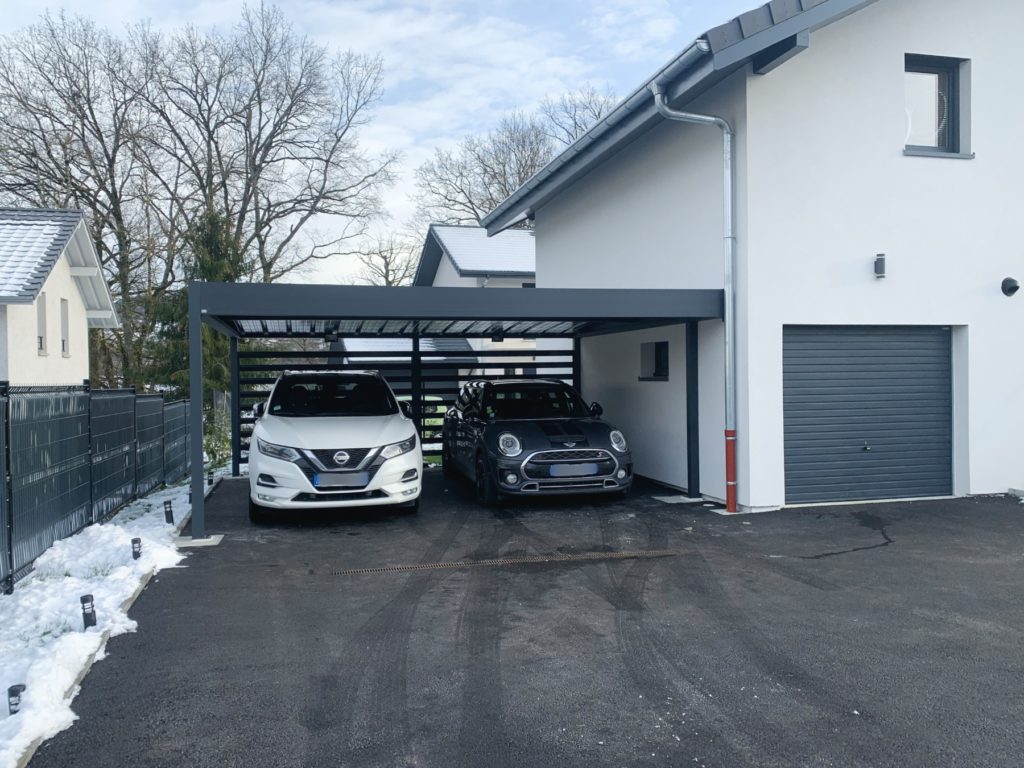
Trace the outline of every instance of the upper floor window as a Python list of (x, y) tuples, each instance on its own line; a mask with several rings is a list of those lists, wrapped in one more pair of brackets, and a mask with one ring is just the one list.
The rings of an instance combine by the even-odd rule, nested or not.
[(965, 62), (959, 59), (907, 54), (905, 58), (905, 104), (907, 124), (906, 135), (906, 151), (911, 154), (937, 154), (960, 155), (963, 151), (963, 129), (966, 120), (962, 78)]

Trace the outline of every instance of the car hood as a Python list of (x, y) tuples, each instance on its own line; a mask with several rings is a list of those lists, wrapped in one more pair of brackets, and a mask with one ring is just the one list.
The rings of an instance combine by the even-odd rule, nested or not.
[(415, 432), (413, 422), (400, 413), (387, 416), (359, 417), (284, 417), (265, 415), (256, 424), (255, 435), (273, 443), (297, 448), (322, 449), (372, 448), (405, 440)]
[(565, 443), (574, 443), (582, 447), (608, 448), (610, 444), (608, 436), (613, 426), (597, 418), (577, 418), (573, 419), (497, 420), (489, 424), (486, 431), (488, 438), (496, 442), (497, 436), (504, 432), (510, 432), (516, 435), (523, 444), (524, 449), (536, 450), (567, 447)]

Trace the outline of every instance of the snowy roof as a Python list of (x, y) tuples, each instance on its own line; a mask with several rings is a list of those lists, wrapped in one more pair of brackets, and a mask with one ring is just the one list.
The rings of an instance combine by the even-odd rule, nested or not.
[(535, 242), (533, 232), (528, 230), (507, 230), (490, 238), (483, 227), (433, 224), (429, 228), (414, 283), (416, 285), (432, 285), (442, 256), (447, 257), (460, 276), (505, 276), (532, 277), (535, 273)]
[(0, 304), (27, 304), (35, 300), (60, 257), (65, 254), (72, 271), (72, 275), (86, 307), (89, 326), (111, 328), (119, 326), (111, 297), (81, 211), (62, 209), (0, 208)]

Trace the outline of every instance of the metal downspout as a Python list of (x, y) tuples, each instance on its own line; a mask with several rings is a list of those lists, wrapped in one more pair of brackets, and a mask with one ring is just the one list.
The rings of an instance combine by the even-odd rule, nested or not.
[(725, 379), (726, 395), (725, 412), (726, 506), (728, 512), (737, 512), (736, 412), (737, 408), (735, 291), (735, 260), (734, 193), (735, 165), (733, 148), (735, 132), (730, 123), (722, 117), (674, 110), (668, 106), (663, 85), (654, 82), (650, 86), (658, 113), (668, 119), (691, 124), (717, 126), (723, 134), (724, 240), (724, 313), (725, 335)]

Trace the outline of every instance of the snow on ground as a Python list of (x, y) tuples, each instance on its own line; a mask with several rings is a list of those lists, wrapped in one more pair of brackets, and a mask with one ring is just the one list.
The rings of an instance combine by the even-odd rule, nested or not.
[[(55, 544), (36, 560), (33, 572), (15, 585), (13, 594), (0, 596), (0, 768), (14, 768), (23, 752), (38, 740), (48, 738), (71, 725), (76, 718), (70, 705), (78, 687), (65, 697), (93, 656), (101, 660), (106, 637), (134, 631), (136, 626), (121, 606), (136, 593), (149, 573), (177, 565), (183, 558), (173, 543), (177, 528), (189, 510), (187, 483), (155, 492), (125, 507), (108, 523), (91, 526)], [(80, 596), (93, 594), (98, 625), (83, 631)], [(25, 683), (19, 714), (9, 716), (6, 702), (8, 686)], [(176, 526), (164, 522), (163, 502), (172, 499)], [(142, 539), (142, 554), (138, 561), (132, 559), (131, 538)]]

